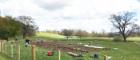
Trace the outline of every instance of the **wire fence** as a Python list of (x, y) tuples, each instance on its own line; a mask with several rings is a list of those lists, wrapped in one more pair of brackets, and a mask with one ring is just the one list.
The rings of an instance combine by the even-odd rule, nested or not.
[[(87, 54), (83, 55), (86, 57), (75, 57), (71, 56), (65, 52), (64, 52), (59, 49), (56, 50), (55, 48), (55, 50), (51, 48), (45, 48), (39, 47), (34, 44), (31, 44), (27, 46), (24, 45), (26, 45), (24, 41), (13, 41), (15, 40), (11, 41), (13, 40), (9, 41), (3, 41), (5, 40), (1, 41), (0, 42), (0, 53), (6, 54), (7, 56), (11, 57), (11, 60), (96, 60), (92, 58), (94, 57), (89, 57), (91, 56)], [(99, 60), (109, 60), (106, 56), (101, 56), (103, 57)]]
[[(24, 42), (14, 41), (0, 41), (0, 53), (6, 54), (7, 56), (11, 57), (11, 60), (59, 60), (62, 58), (58, 55), (61, 55), (57, 52), (59, 51), (52, 51), (51, 49), (47, 49), (35, 46), (36, 45), (32, 45), (32, 44), (27, 47), (25, 46)], [(52, 54), (53, 55), (48, 56), (48, 52), (50, 51), (51, 52), (56, 52)]]

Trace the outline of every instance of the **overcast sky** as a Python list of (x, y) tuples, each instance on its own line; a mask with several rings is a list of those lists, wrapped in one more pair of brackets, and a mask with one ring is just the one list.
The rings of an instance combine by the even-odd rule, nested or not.
[(1, 15), (8, 15), (16, 17), (22, 15), (31, 16), (35, 19), (35, 23), (39, 26), (39, 30), (41, 31), (52, 30), (60, 30), (65, 28), (72, 29), (80, 29), (90, 31), (88, 32), (95, 31), (100, 32), (103, 30), (105, 30), (107, 32), (111, 31), (112, 29), (111, 23), (109, 22), (108, 18), (109, 18), (111, 14), (115, 14), (122, 11), (130, 11), (137, 12), (137, 19), (139, 16), (139, 21), (138, 19), (137, 24), (140, 24), (140, 0), (0, 0), (0, 5)]

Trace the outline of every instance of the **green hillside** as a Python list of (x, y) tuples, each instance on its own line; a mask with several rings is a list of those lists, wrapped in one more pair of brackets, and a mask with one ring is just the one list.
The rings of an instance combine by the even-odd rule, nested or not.
[(37, 34), (36, 32), (36, 37), (42, 38), (53, 39), (61, 39), (65, 38), (65, 36), (57, 34), (44, 32), (38, 32)]

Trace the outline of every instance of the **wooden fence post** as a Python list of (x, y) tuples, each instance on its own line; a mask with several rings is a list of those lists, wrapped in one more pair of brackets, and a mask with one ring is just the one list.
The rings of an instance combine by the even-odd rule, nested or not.
[(36, 60), (36, 54), (35, 45), (32, 45), (32, 60)]
[(7, 41), (4, 41), (4, 53), (7, 54), (7, 43), (6, 45)]
[(1, 40), (1, 54), (3, 50), (3, 42)]
[(104, 60), (106, 60), (106, 55), (104, 55)]
[(58, 49), (59, 55), (59, 60), (61, 60), (61, 53), (60, 49)]
[(11, 44), (11, 56), (13, 59), (13, 44)]
[(2, 41), (0, 41), (0, 49), (1, 47), (0, 51), (2, 54)]
[(3, 45), (2, 48), (3, 50), (2, 51), (5, 55), (6, 53), (6, 43), (5, 45), (6, 41), (4, 40), (2, 44)]
[(18, 52), (17, 50), (18, 55), (17, 59), (20, 60), (20, 44), (18, 44)]
[(4, 41), (3, 46), (3, 53), (7, 54), (6, 53), (6, 43), (5, 45), (6, 41)]

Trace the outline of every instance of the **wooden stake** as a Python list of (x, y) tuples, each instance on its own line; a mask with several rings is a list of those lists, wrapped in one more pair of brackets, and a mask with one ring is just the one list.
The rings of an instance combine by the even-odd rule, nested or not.
[(2, 46), (3, 44), (2, 49), (3, 49), (2, 52), (6, 54), (6, 48), (5, 44), (6, 46), (5, 42), (7, 41), (3, 41), (3, 42)]
[(35, 45), (32, 45), (32, 60), (36, 60), (36, 56)]
[(59, 50), (59, 60), (61, 60), (61, 52), (59, 48), (58, 52)]
[(0, 53), (2, 48), (1, 45), (1, 40), (0, 42)]
[(7, 52), (6, 47), (7, 47), (5, 43), (7, 42), (4, 42), (4, 52), (6, 55), (6, 50)]
[(18, 45), (18, 60), (20, 60), (20, 45)]
[(1, 54), (3, 49), (3, 44), (1, 40)]
[(13, 44), (11, 44), (11, 56), (13, 59)]
[(104, 60), (106, 60), (106, 55), (104, 55)]

